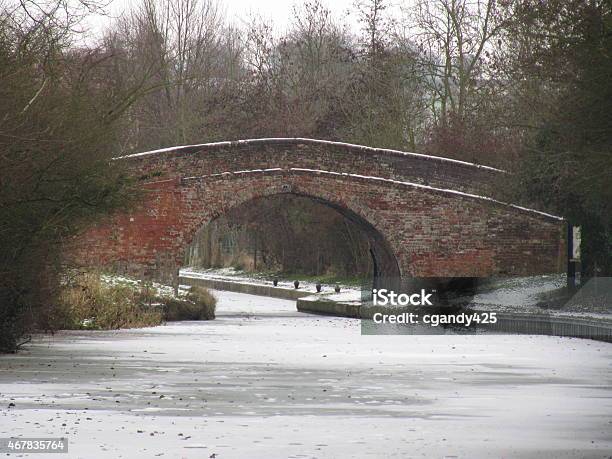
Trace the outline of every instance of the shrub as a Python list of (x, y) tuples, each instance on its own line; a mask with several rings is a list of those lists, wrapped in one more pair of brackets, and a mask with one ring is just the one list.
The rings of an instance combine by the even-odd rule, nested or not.
[(46, 311), (55, 303), (61, 285), (57, 282), (63, 267), (70, 263), (63, 244), (84, 228), (118, 208), (124, 209), (141, 197), (118, 161), (109, 161), (117, 152), (117, 138), (121, 125), (118, 121), (123, 117), (144, 82), (139, 82), (117, 91), (110, 91), (100, 78), (107, 61), (100, 58), (99, 49), (83, 52), (73, 47), (73, 22), (81, 13), (80, 8), (70, 2), (56, 2), (54, 8), (34, 7), (34, 2), (0, 2), (0, 169), (0, 351), (16, 351), (29, 332), (46, 327), (42, 320)]
[[(17, 298), (10, 298), (10, 302), (0, 303), (0, 352), (15, 352), (21, 345), (20, 341), (28, 341), (24, 336), (29, 327), (25, 322), (25, 315), (23, 312), (27, 307), (19, 303)], [(14, 292), (7, 292), (7, 296)]]
[(164, 299), (165, 307), (165, 319), (168, 321), (193, 320), (211, 320), (215, 319), (216, 304), (217, 300), (208, 290), (202, 287), (192, 287), (186, 297), (182, 298), (168, 298)]
[(161, 324), (163, 320), (163, 314), (161, 308), (152, 303), (150, 288), (146, 285), (131, 284), (125, 283), (114, 285), (103, 282), (98, 274), (86, 273), (77, 276), (66, 284), (59, 296), (59, 304), (53, 310), (54, 316), (48, 321), (55, 324), (56, 328), (71, 329), (114, 329), (152, 326)]

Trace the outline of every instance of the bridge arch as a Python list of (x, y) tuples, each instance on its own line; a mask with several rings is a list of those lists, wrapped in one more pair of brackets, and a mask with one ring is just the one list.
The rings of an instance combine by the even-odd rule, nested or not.
[(163, 190), (167, 187), (173, 187), (184, 192), (184, 197), (173, 203), (174, 206), (179, 202), (187, 208), (180, 212), (184, 222), (178, 224), (183, 230), (181, 237), (174, 239), (183, 243), (176, 247), (177, 266), (184, 257), (186, 249), (193, 240), (198, 230), (215, 219), (238, 207), (272, 196), (284, 194), (292, 194), (312, 199), (337, 211), (367, 235), (374, 264), (380, 276), (394, 278), (402, 276), (401, 267), (395, 254), (396, 250), (391, 244), (378, 220), (379, 214), (358, 194), (340, 193), (337, 184), (338, 177), (317, 174), (310, 171), (287, 171), (276, 169), (268, 170), (241, 171), (229, 174), (224, 173), (198, 177), (189, 177), (176, 181), (153, 183), (149, 185), (152, 190)]
[(192, 229), (185, 235), (186, 245), (180, 252), (184, 257), (184, 250), (192, 244), (198, 232), (197, 225), (200, 225), (200, 229), (212, 223), (218, 218), (234, 211), (239, 210), (245, 206), (256, 206), (268, 198), (286, 195), (299, 196), (313, 201), (334, 210), (345, 219), (367, 239), (369, 256), (371, 261), (372, 275), (375, 283), (377, 278), (401, 278), (401, 272), (398, 262), (389, 243), (373, 222), (368, 221), (364, 216), (358, 213), (344, 203), (339, 203), (333, 196), (314, 194), (309, 190), (290, 182), (286, 177), (281, 185), (281, 190), (274, 188), (266, 188), (263, 193), (259, 193), (254, 197), (244, 197), (232, 202), (216, 211), (209, 217), (204, 217), (197, 223), (195, 233)]
[(496, 201), (488, 194), (503, 171), (453, 160), (330, 142), (299, 139), (264, 139), (255, 141), (219, 143), (157, 151), (122, 158), (146, 191), (146, 198), (139, 208), (113, 216), (107, 223), (90, 229), (75, 242), (75, 253), (90, 264), (108, 266), (129, 274), (166, 281), (175, 279), (186, 247), (197, 231), (207, 222), (236, 206), (255, 199), (282, 193), (293, 193), (311, 197), (339, 210), (371, 234), (380, 257), (397, 266), (397, 272), (404, 277), (479, 277), (500, 274), (521, 275), (556, 272), (565, 269), (564, 222), (558, 217)]

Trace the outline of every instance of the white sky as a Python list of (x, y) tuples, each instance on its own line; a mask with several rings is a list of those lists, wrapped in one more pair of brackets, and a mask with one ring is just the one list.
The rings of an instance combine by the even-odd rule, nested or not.
[[(228, 21), (237, 25), (243, 25), (252, 13), (272, 21), (277, 32), (283, 32), (291, 24), (292, 10), (295, 4), (299, 6), (302, 2), (298, 0), (217, 0), (221, 8), (226, 10)], [(89, 35), (97, 35), (110, 23), (113, 17), (119, 16), (133, 5), (137, 4), (138, 0), (110, 0), (107, 9), (110, 17), (94, 16), (88, 18), (85, 23)], [(332, 13), (333, 17), (340, 22), (346, 24), (356, 32), (359, 27), (354, 13), (347, 16), (347, 11), (353, 7), (354, 0), (323, 0), (323, 2)]]

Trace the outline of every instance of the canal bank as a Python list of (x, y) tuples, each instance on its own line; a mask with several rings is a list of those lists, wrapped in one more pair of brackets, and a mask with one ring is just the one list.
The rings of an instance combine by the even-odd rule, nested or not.
[[(296, 311), (307, 313), (370, 320), (374, 313), (374, 308), (361, 302), (361, 291), (355, 288), (343, 286), (339, 294), (333, 291), (333, 286), (323, 286), (322, 293), (317, 293), (314, 283), (301, 282), (300, 288), (291, 287), (290, 281), (282, 281), (275, 287), (270, 280), (237, 278), (212, 272), (197, 273), (182, 270), (179, 282), (184, 285), (198, 285), (213, 289), (287, 299), (296, 301)], [(477, 327), (480, 331), (491, 333), (508, 333), (558, 336), (589, 339), (607, 342), (612, 342), (612, 318), (603, 314), (573, 313), (564, 313), (556, 311), (538, 311), (531, 307), (528, 312), (510, 311), (493, 304), (474, 304), (466, 309), (464, 313), (471, 314), (495, 311), (497, 322)], [(389, 333), (375, 327), (366, 327), (366, 334)], [(433, 334), (439, 334), (439, 330), (432, 331)], [(426, 327), (420, 331), (427, 333)]]
[(189, 286), (199, 286), (207, 288), (247, 294), (292, 300), (296, 300), (313, 295), (318, 298), (326, 298), (337, 293), (334, 288), (339, 287), (341, 294), (334, 299), (342, 298), (359, 299), (361, 295), (361, 289), (353, 286), (320, 283), (321, 292), (317, 292), (317, 284), (311, 281), (298, 280), (297, 289), (293, 280), (279, 279), (276, 286), (273, 279), (265, 279), (258, 277), (248, 277), (242, 273), (230, 269), (210, 270), (199, 271), (190, 269), (181, 269), (179, 276), (179, 284)]

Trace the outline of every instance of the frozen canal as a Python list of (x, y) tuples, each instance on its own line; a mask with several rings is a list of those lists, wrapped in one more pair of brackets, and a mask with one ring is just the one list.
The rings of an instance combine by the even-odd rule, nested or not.
[(0, 356), (0, 437), (68, 437), (70, 454), (50, 458), (294, 458), (412, 457), (513, 458), (609, 457), (612, 453), (612, 345), (585, 340), (527, 336), (361, 336), (358, 320), (314, 316), (296, 313), (294, 302), (219, 291), (218, 319), (212, 322), (176, 323), (155, 328), (107, 332), (66, 332), (39, 338), (18, 355)]

